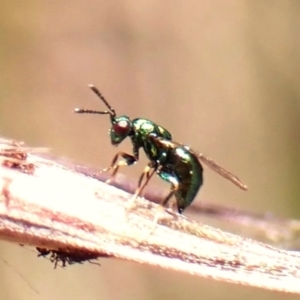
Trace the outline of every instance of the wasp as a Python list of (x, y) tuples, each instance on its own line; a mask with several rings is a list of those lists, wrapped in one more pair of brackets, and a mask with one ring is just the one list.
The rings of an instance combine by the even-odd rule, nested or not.
[[(132, 119), (125, 115), (117, 116), (115, 110), (107, 101), (95, 86), (89, 85), (91, 89), (105, 105), (108, 110), (103, 111), (75, 108), (74, 112), (78, 113), (101, 114), (106, 114), (110, 116), (111, 127), (109, 133), (112, 145), (119, 145), (122, 141), (128, 137), (132, 140), (133, 154), (129, 154), (124, 152), (118, 152), (114, 157), (109, 167), (102, 171), (112, 170), (112, 178), (114, 177), (121, 166), (128, 166), (137, 162), (139, 158), (139, 149), (142, 148), (149, 160), (149, 164), (145, 169), (139, 180), (138, 188), (135, 195), (139, 195), (154, 173), (167, 182), (171, 183), (171, 190), (167, 197), (161, 202), (164, 207), (174, 194), (179, 213), (182, 213), (184, 209), (190, 205), (195, 198), (199, 190), (203, 183), (203, 169), (200, 161), (216, 172), (242, 189), (247, 191), (247, 186), (236, 176), (225, 169), (209, 158), (189, 148), (189, 147), (173, 141), (171, 133), (163, 127), (158, 125), (152, 121), (144, 118), (138, 118)], [(144, 176), (146, 176), (146, 182), (142, 184)], [(124, 160), (118, 160), (121, 156)]]

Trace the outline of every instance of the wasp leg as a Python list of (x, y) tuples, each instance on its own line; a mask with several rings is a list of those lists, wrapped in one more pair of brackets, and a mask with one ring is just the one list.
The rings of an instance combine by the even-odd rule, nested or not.
[[(143, 191), (145, 187), (146, 187), (150, 180), (153, 176), (156, 171), (156, 167), (150, 162), (145, 168), (142, 174), (139, 179), (138, 186), (135, 192), (134, 196), (135, 198), (142, 194)], [(142, 184), (143, 180), (146, 175), (146, 179), (144, 183), (145, 184)]]
[(164, 219), (163, 215), (165, 211), (165, 208), (169, 201), (172, 197), (178, 188), (179, 187), (178, 183), (174, 182), (174, 184), (172, 183), (171, 191), (170, 192), (167, 196), (167, 197), (162, 200), (164, 201), (161, 201), (160, 205), (157, 209), (156, 213), (149, 231), (144, 235), (140, 238), (140, 242), (144, 241), (149, 239), (149, 238), (154, 232), (158, 224), (159, 220)]
[(174, 182), (172, 182), (172, 185), (170, 193), (167, 196), (164, 200), (160, 202), (160, 208), (159, 206), (158, 211), (156, 214), (154, 218), (153, 224), (154, 226), (153, 230), (155, 229), (156, 225), (161, 217), (161, 216), (165, 210), (166, 207), (171, 198), (173, 197), (175, 193), (178, 189), (179, 187), (179, 183), (174, 180)]
[(170, 176), (167, 174), (168, 176), (164, 176), (164, 171), (160, 171), (163, 169), (163, 166), (161, 166), (155, 171), (159, 174), (158, 175), (163, 177), (164, 179), (165, 180), (171, 183), (171, 190), (167, 196), (160, 202), (160, 207), (158, 208), (154, 218), (152, 227), (149, 233), (150, 236), (155, 230), (158, 223), (160, 219), (163, 219), (163, 215), (165, 211), (165, 209), (170, 200), (174, 195), (179, 188), (179, 183), (176, 177)]
[[(112, 161), (110, 166), (102, 170), (102, 172), (106, 172), (112, 170), (111, 178), (109, 178), (106, 182), (106, 183), (110, 183), (114, 178), (116, 175), (118, 171), (119, 167), (124, 166), (129, 166), (135, 163), (137, 160), (133, 155), (123, 152), (118, 152), (114, 157)], [(122, 160), (118, 161), (119, 157), (121, 157), (125, 160)]]
[[(159, 220), (164, 219), (163, 215), (165, 211), (165, 209), (170, 200), (174, 195), (179, 188), (179, 184), (178, 180), (174, 177), (169, 176), (166, 180), (167, 181), (171, 183), (171, 190), (167, 196), (161, 201), (159, 206), (156, 210), (156, 212), (151, 226), (149, 230), (138, 239), (140, 243), (147, 240), (154, 232), (158, 224)], [(139, 187), (135, 193), (135, 195), (139, 195), (143, 190), (153, 175), (153, 174), (157, 172), (159, 176), (161, 174), (164, 173), (160, 171), (164, 168), (162, 166), (156, 167), (150, 164), (149, 162), (149, 164), (145, 169), (139, 180)], [(146, 180), (144, 184), (142, 185), (141, 183), (143, 179), (146, 175)], [(134, 200), (136, 198), (133, 198), (129, 201), (132, 203), (132, 199)]]
[[(139, 179), (137, 188), (134, 194), (128, 202), (127, 205), (127, 209), (126, 207), (127, 212), (131, 211), (134, 207), (134, 203), (136, 198), (139, 197), (146, 186), (156, 171), (155, 167), (151, 164), (153, 163), (149, 163), (145, 168)], [(146, 178), (146, 179), (143, 185), (142, 183), (145, 176)]]

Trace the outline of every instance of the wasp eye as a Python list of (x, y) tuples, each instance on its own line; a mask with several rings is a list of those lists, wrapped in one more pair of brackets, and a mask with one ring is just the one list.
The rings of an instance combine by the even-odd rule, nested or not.
[(123, 135), (127, 134), (130, 128), (130, 124), (125, 120), (120, 120), (122, 121), (117, 122), (113, 127), (115, 134), (119, 135)]

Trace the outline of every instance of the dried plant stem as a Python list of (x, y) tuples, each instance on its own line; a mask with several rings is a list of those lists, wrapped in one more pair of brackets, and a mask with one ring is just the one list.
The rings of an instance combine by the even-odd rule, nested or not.
[[(239, 237), (199, 223), (179, 215), (162, 212), (158, 224), (154, 225), (153, 220), (157, 215), (158, 205), (140, 198), (136, 200), (135, 207), (128, 211), (127, 204), (132, 195), (124, 191), (78, 172), (57, 163), (57, 160), (46, 159), (34, 154), (27, 154), (25, 162), (35, 166), (28, 174), (21, 173), (27, 170), (14, 165), (15, 170), (0, 166), (0, 238), (18, 243), (23, 243), (53, 249), (64, 248), (79, 251), (86, 251), (156, 266), (208, 278), (273, 290), (300, 294), (300, 254), (277, 249), (261, 243)], [(2, 140), (0, 151), (6, 147), (15, 147), (17, 151), (22, 151), (22, 146)], [(3, 162), (7, 159), (2, 155)], [(26, 163), (21, 161), (20, 165)]]

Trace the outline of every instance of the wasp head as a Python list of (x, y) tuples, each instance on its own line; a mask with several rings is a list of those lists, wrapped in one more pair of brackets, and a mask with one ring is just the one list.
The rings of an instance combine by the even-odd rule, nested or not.
[(132, 126), (133, 128), (132, 122), (129, 117), (125, 116), (122, 116), (118, 117), (113, 117), (111, 118), (112, 126), (109, 132), (111, 140), (112, 145), (117, 145), (121, 143), (122, 141), (132, 133)]

